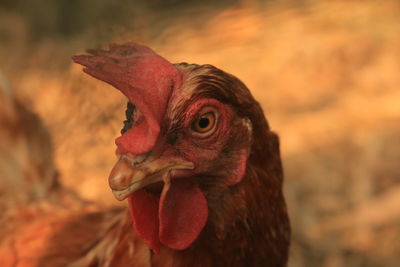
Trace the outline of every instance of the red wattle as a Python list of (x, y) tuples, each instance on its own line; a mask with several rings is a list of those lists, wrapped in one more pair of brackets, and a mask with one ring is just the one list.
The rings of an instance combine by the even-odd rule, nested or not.
[(149, 193), (142, 189), (131, 194), (128, 198), (128, 202), (132, 217), (133, 221), (133, 226), (138, 236), (143, 239), (147, 246), (158, 254), (160, 249), (159, 232), (158, 208), (159, 204), (159, 198), (150, 193)]
[(198, 186), (198, 185), (186, 179), (176, 179), (171, 181), (171, 184), (169, 188), (164, 186), (160, 201), (159, 211), (160, 227), (159, 232), (160, 242), (171, 248), (179, 250), (185, 249), (192, 244), (199, 235), (206, 223), (208, 216), (208, 208), (206, 199), (203, 193)]
[(206, 199), (198, 185), (184, 178), (172, 180), (170, 185), (165, 184), (160, 198), (150, 193), (143, 189), (133, 193), (132, 195), (128, 197), (128, 201), (133, 220), (133, 224), (135, 231), (154, 252), (159, 253), (160, 245), (163, 244), (173, 249), (180, 250), (185, 249), (190, 246), (199, 235), (206, 223), (208, 216), (208, 208)]

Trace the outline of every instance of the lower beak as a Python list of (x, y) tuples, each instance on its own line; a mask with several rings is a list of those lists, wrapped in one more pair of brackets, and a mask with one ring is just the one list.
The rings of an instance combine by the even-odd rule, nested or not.
[(123, 200), (133, 193), (151, 184), (162, 181), (166, 182), (170, 177), (170, 172), (173, 170), (190, 170), (194, 168), (193, 163), (177, 157), (165, 158), (160, 158), (152, 160), (146, 160), (137, 165), (134, 158), (126, 155), (122, 155), (114, 166), (109, 177), (109, 185), (113, 193), (117, 200)]

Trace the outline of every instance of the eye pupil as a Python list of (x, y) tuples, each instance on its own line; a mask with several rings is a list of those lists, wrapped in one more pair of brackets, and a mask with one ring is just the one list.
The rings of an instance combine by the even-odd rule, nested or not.
[(195, 133), (201, 134), (205, 136), (212, 134), (215, 128), (216, 122), (216, 117), (214, 112), (209, 112), (199, 116), (193, 123), (191, 127), (191, 130)]
[(202, 128), (207, 128), (209, 126), (210, 122), (209, 118), (208, 118), (202, 117), (204, 118), (200, 118), (198, 122), (199, 127)]

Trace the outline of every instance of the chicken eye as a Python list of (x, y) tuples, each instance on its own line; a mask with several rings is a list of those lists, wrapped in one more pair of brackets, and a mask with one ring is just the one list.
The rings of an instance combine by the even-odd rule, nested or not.
[(202, 134), (210, 134), (215, 128), (216, 121), (216, 117), (214, 112), (209, 112), (202, 115), (198, 118), (192, 123), (192, 130), (197, 133)]

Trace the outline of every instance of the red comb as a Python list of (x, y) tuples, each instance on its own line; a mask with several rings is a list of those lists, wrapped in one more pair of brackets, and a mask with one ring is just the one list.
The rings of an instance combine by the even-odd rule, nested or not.
[(180, 87), (181, 81), (181, 73), (169, 62), (157, 54), (148, 47), (132, 43), (129, 43), (121, 45), (111, 44), (108, 50), (100, 50), (88, 49), (86, 52), (92, 55), (81, 55), (72, 57), (73, 61), (84, 66), (84, 72), (94, 77), (110, 84), (120, 90), (128, 98), (130, 102), (136, 105), (140, 115), (135, 126), (120, 137), (116, 139), (117, 148), (118, 153), (123, 154), (127, 153), (140, 154), (150, 151), (154, 146), (157, 140), (160, 130), (160, 123), (164, 116), (169, 98), (174, 88)]

